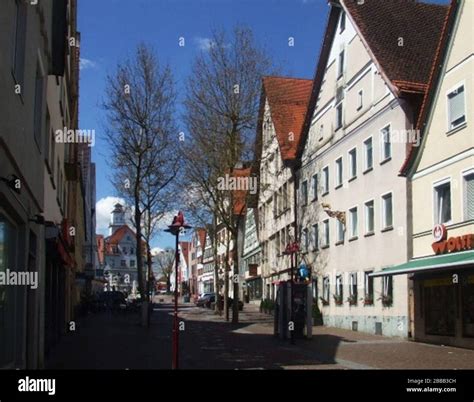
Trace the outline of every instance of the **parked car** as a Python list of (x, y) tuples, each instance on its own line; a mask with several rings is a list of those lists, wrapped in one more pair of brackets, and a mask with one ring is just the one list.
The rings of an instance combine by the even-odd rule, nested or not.
[(196, 306), (201, 307), (209, 307), (211, 302), (211, 297), (214, 297), (214, 301), (215, 299), (215, 293), (203, 293), (198, 299), (196, 302)]

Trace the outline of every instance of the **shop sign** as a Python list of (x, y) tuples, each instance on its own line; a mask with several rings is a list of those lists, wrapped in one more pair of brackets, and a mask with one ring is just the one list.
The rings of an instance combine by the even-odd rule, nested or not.
[(432, 245), (433, 251), (437, 254), (442, 254), (467, 250), (474, 249), (474, 234), (469, 234), (457, 236), (453, 236), (448, 238), (447, 233), (447, 228), (443, 225), (436, 225), (433, 229), (433, 234), (435, 241)]

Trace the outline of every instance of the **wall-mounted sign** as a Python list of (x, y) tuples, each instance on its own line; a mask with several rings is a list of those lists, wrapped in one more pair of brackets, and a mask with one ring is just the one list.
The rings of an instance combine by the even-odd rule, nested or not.
[(433, 234), (435, 241), (432, 245), (433, 251), (437, 254), (442, 254), (461, 251), (467, 250), (474, 249), (474, 234), (469, 234), (457, 236), (447, 237), (447, 228), (443, 225), (436, 225), (433, 229)]
[(435, 242), (440, 242), (438, 241), (446, 240), (447, 236), (447, 231), (446, 227), (442, 224), (438, 224), (434, 226), (433, 231), (433, 236), (435, 240)]

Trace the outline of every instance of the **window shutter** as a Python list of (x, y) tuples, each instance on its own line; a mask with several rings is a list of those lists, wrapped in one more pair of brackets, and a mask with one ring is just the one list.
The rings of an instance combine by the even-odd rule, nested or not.
[(471, 174), (465, 177), (466, 183), (466, 194), (465, 203), (466, 219), (468, 220), (470, 219), (474, 219), (474, 174)]

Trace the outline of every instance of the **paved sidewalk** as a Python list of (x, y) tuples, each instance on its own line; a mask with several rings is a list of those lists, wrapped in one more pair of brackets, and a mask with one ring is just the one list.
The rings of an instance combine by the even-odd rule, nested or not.
[[(179, 305), (179, 316), (183, 327), (180, 333), (180, 368), (185, 369), (461, 369), (474, 368), (474, 351), (470, 350), (417, 343), (395, 338), (390, 338), (328, 327), (314, 327), (312, 340), (297, 339), (295, 345), (290, 345), (289, 341), (276, 338), (273, 334), (273, 317), (260, 313), (258, 306), (246, 305), (239, 315), (239, 324), (233, 324), (209, 309), (196, 307), (190, 303)], [(63, 337), (48, 361), (47, 367), (61, 369), (171, 369), (171, 342), (173, 307), (170, 298), (157, 298), (149, 329), (138, 325), (138, 315), (128, 314), (93, 314), (78, 323), (76, 332)]]

